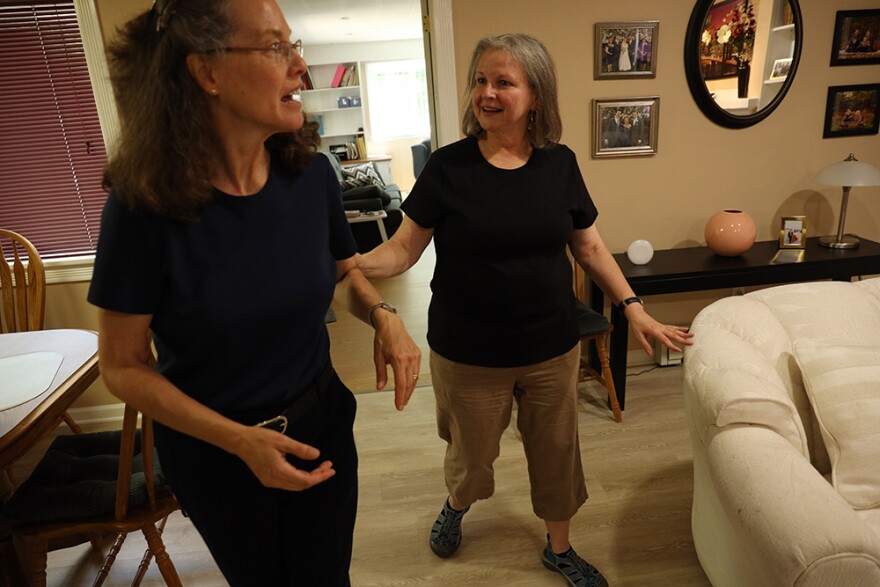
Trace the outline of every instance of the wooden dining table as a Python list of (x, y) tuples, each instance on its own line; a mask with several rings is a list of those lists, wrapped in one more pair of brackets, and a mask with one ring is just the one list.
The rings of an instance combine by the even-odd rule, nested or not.
[[(65, 413), (98, 377), (98, 337), (95, 331), (74, 329), (57, 329), (0, 334), (0, 472), (12, 464), (61, 422)], [(26, 373), (29, 378), (42, 376), (47, 385), (34, 389), (35, 395), (17, 401), (8, 399), (21, 379), (23, 360), (31, 360), (34, 369), (43, 369), (45, 373)]]

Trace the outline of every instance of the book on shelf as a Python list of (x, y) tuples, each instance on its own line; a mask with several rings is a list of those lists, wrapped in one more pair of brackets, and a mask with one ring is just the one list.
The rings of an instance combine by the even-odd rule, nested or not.
[(302, 77), (303, 85), (303, 90), (311, 90), (315, 89), (315, 87), (308, 68)]
[(367, 152), (363, 130), (364, 129), (359, 129), (359, 131), (356, 135), (355, 140), (357, 151), (357, 155), (359, 159), (367, 159)]
[(347, 70), (345, 65), (340, 64), (338, 66), (331, 83), (331, 88), (337, 88), (341, 86), (342, 79), (345, 74)]
[(354, 64), (347, 67), (345, 72), (340, 83), (340, 87), (347, 87), (351, 86), (351, 81), (354, 68)]

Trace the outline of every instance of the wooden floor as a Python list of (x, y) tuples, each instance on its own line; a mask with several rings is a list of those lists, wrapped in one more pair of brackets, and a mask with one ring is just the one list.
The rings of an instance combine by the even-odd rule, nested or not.
[[(433, 399), (425, 360), (421, 384), (404, 412), (394, 410), (390, 391), (376, 392), (371, 353), (371, 330), (335, 307), (339, 322), (330, 325), (334, 362), (343, 380), (359, 394), (356, 433), (360, 455), (360, 499), (351, 574), (355, 586), (463, 585), (563, 586), (563, 577), (545, 570), (540, 561), (546, 531), (531, 511), (526, 466), (514, 429), (507, 430), (496, 466), (496, 496), (476, 504), (464, 519), (462, 548), (450, 559), (439, 559), (428, 549), (428, 531), (446, 496), (441, 466), (445, 444), (436, 436)], [(629, 378), (623, 424), (615, 423), (605, 404), (604, 389), (592, 382), (581, 385), (580, 439), (590, 498), (572, 522), (572, 541), (578, 552), (602, 571), (615, 587), (656, 585), (709, 586), (693, 549), (690, 528), (692, 484), (692, 459), (681, 395), (681, 367), (663, 367)], [(198, 535), (185, 518), (178, 515), (171, 519), (163, 537), (169, 552), (186, 586), (218, 586), (225, 585)], [(426, 356), (425, 317), (432, 258), (429, 254), (405, 276), (377, 283), (385, 298), (396, 304)], [(101, 557), (87, 545), (49, 554), (49, 586), (90, 585)], [(115, 565), (108, 585), (127, 585), (145, 549), (143, 538), (131, 535)], [(164, 585), (153, 564), (143, 585)], [(20, 479), (39, 455), (39, 450), (17, 467)]]

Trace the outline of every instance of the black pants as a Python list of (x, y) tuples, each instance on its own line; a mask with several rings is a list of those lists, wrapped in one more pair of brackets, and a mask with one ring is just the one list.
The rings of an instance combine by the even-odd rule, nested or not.
[(331, 383), (316, 405), (288, 428), (286, 434), (297, 440), (316, 447), (322, 453), (316, 462), (307, 462), (289, 456), (288, 460), (298, 468), (311, 469), (324, 460), (332, 460), (336, 474), (327, 481), (301, 492), (265, 488), (239, 458), (211, 445), (157, 425), (157, 443), (162, 469), (181, 506), (198, 530), (227, 581), (234, 587), (277, 586), (348, 586), (353, 534), (357, 505), (357, 455), (353, 433), (356, 402), (353, 395), (334, 374)]

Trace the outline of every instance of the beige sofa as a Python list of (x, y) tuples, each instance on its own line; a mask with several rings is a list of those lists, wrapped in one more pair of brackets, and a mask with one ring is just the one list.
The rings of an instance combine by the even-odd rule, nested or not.
[(684, 395), (694, 456), (693, 538), (700, 562), (714, 587), (832, 587), (880, 587), (880, 277), (852, 283), (829, 282), (783, 285), (717, 301), (701, 311), (692, 324), (694, 343), (684, 356)]

